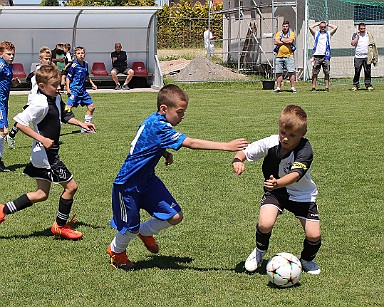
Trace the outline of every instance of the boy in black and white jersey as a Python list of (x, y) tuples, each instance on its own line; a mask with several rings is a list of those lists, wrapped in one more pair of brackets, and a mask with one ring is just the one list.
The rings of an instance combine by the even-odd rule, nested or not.
[(304, 246), (301, 255), (303, 270), (312, 274), (320, 274), (320, 267), (313, 261), (321, 245), (320, 221), (316, 202), (317, 188), (310, 176), (309, 170), (313, 159), (313, 152), (309, 140), (303, 137), (307, 131), (307, 116), (304, 110), (298, 106), (288, 105), (283, 110), (279, 118), (279, 134), (268, 137), (254, 142), (242, 151), (237, 152), (232, 163), (236, 174), (240, 175), (245, 171), (244, 160), (256, 161), (264, 158), (262, 168), (264, 179), (264, 196), (262, 197), (258, 224), (256, 226), (256, 247), (249, 256), (245, 263), (246, 270), (252, 272), (259, 267), (268, 248), (272, 230), (277, 218), (285, 209), (293, 213), (300, 221), (305, 233)]
[[(88, 130), (94, 130), (95, 126), (91, 123), (84, 123), (74, 118), (73, 113), (69, 110), (65, 109), (65, 104), (57, 92), (57, 88), (60, 84), (60, 73), (57, 67), (52, 64), (47, 65), (42, 65), (36, 72), (36, 82), (39, 89), (30, 104), (25, 110), (14, 117), (17, 123), (17, 128), (27, 135), (34, 139), (30, 161), (24, 169), (24, 174), (36, 179), (37, 187), (35, 191), (24, 194), (16, 199), (5, 204), (0, 204), (0, 225), (5, 219), (6, 215), (31, 207), (33, 203), (45, 201), (48, 197), (52, 183), (60, 184), (64, 189), (59, 201), (58, 211), (56, 219), (51, 228), (51, 232), (55, 235), (68, 239), (76, 240), (82, 238), (82, 233), (72, 229), (70, 225), (73, 219), (67, 223), (73, 202), (73, 198), (78, 188), (77, 183), (75, 182), (71, 173), (60, 159), (59, 154), (59, 141), (61, 126), (61, 122), (76, 125)], [(33, 125), (33, 129), (28, 126)]]

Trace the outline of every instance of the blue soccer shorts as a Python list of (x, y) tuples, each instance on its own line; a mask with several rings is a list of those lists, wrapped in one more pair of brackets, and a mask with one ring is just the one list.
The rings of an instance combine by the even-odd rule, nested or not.
[(8, 127), (8, 108), (6, 107), (2, 104), (0, 104), (0, 128)]
[(67, 104), (68, 105), (72, 107), (78, 107), (78, 105), (85, 106), (87, 106), (93, 104), (92, 98), (91, 97), (88, 92), (87, 93), (86, 91), (82, 93), (72, 92), (68, 99)]
[(140, 209), (144, 209), (146, 211), (152, 216), (160, 220), (168, 220), (181, 211), (181, 208), (160, 179), (156, 177), (156, 178), (145, 191), (138, 192), (136, 187), (124, 185), (114, 184), (112, 191), (112, 205), (113, 217), (110, 224), (114, 228), (123, 234), (128, 230), (130, 232), (135, 232), (139, 231), (140, 225)]

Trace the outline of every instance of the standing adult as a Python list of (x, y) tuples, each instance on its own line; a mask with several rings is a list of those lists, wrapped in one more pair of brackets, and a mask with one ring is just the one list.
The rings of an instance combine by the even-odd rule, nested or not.
[(373, 90), (371, 82), (371, 65), (372, 63), (375, 67), (378, 62), (378, 51), (372, 34), (366, 31), (366, 27), (365, 23), (360, 23), (358, 26), (358, 31), (352, 35), (351, 45), (355, 47), (354, 67), (355, 71), (352, 90), (355, 91), (359, 89), (359, 82), (360, 74), (363, 67), (364, 70), (364, 80), (365, 86), (369, 91)]
[(288, 74), (292, 93), (296, 93), (297, 91), (295, 87), (295, 73), (296, 69), (295, 67), (294, 52), (296, 48), (294, 44), (295, 40), (295, 33), (290, 27), (289, 21), (284, 21), (282, 25), (282, 31), (278, 32), (277, 33), (274, 40), (275, 47), (274, 51), (276, 54), (275, 66), (277, 87), (273, 92), (277, 93), (281, 92), (281, 88), (283, 79), (283, 74), (285, 68), (288, 72)]
[(208, 57), (213, 56), (214, 52), (214, 41), (213, 41), (215, 38), (212, 31), (212, 26), (211, 26), (207, 28), (207, 29), (204, 33), (204, 48), (206, 49), (207, 55)]
[[(122, 50), (122, 46), (121, 43), (115, 43), (115, 49), (116, 50), (111, 53), (112, 65), (113, 67), (111, 73), (112, 78), (116, 85), (114, 90), (118, 90), (122, 89), (126, 90), (130, 90), (128, 83), (130, 82), (134, 75), (134, 71), (130, 68), (128, 68), (127, 60), (127, 56), (126, 52)], [(127, 76), (123, 85), (123, 86), (120, 85), (117, 74), (118, 74), (121, 73), (127, 75)]]
[(58, 68), (60, 72), (64, 70), (65, 66), (65, 57), (64, 44), (62, 43), (57, 43), (55, 47), (52, 51), (52, 63), (54, 63)]
[[(312, 91), (316, 91), (316, 85), (318, 73), (319, 73), (321, 68), (323, 68), (324, 77), (325, 85), (325, 91), (328, 92), (329, 90), (330, 68), (330, 61), (331, 55), (330, 40), (333, 35), (337, 30), (338, 27), (336, 25), (328, 24), (324, 21), (321, 21), (310, 26), (309, 29), (315, 40), (314, 42), (313, 53), (314, 62), (312, 74)], [(319, 31), (315, 31), (315, 27), (319, 27)], [(329, 31), (327, 31), (327, 26), (332, 29)]]

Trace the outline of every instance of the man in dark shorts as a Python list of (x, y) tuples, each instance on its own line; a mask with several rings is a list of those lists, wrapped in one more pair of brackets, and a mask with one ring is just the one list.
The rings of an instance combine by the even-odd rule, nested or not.
[[(112, 66), (113, 66), (111, 73), (112, 78), (116, 85), (114, 90), (119, 90), (121, 89), (128, 90), (130, 89), (128, 85), (128, 84), (133, 77), (134, 75), (134, 71), (130, 68), (128, 68), (127, 60), (127, 56), (126, 52), (122, 50), (122, 46), (121, 43), (115, 43), (115, 51), (111, 53)], [(121, 73), (127, 75), (127, 76), (123, 85), (123, 86), (120, 85), (117, 74), (118, 74)]]

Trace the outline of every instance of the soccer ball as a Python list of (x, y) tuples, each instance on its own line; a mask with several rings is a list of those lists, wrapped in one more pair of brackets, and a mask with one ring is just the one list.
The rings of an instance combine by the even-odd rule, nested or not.
[(270, 282), (279, 287), (285, 288), (286, 287), (290, 287), (297, 283), (300, 279), (302, 270), (302, 265), (298, 258), (289, 253), (283, 252), (275, 255), (268, 261), (266, 268), (266, 272)]

